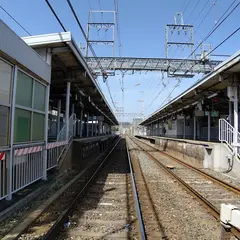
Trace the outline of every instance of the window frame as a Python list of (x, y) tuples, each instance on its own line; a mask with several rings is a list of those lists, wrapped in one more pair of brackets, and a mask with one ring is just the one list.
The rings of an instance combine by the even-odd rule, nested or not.
[(9, 65), (12, 67), (11, 78), (10, 86), (9, 103), (1, 103), (0, 105), (8, 108), (8, 115), (7, 128), (8, 126), (7, 133), (7, 141), (6, 145), (0, 146), (0, 149), (4, 149), (9, 148), (11, 139), (11, 121), (12, 117), (11, 113), (13, 105), (13, 92), (14, 80), (15, 66), (17, 66), (13, 64), (4, 58), (0, 56), (0, 60)]
[[(45, 92), (47, 89), (47, 84), (36, 78), (32, 76), (32, 75), (25, 71), (21, 68), (16, 65), (17, 67), (17, 74), (18, 74), (19, 71), (31, 78), (33, 82), (32, 85), (32, 90), (31, 107), (21, 106), (23, 105), (16, 104), (16, 100), (15, 103), (15, 108), (14, 112), (17, 109), (25, 110), (30, 112), (31, 119), (30, 130), (30, 140), (26, 142), (15, 142), (15, 138), (13, 141), (13, 145), (18, 145), (26, 143), (30, 143), (43, 142), (44, 140), (45, 139), (41, 140), (33, 141), (33, 133), (32, 129), (33, 125), (33, 113), (43, 114), (44, 118), (45, 121), (45, 111), (34, 109), (34, 105), (35, 89), (35, 82), (37, 82), (45, 87)], [(44, 101), (45, 105), (48, 104), (46, 101)], [(16, 83), (14, 84), (17, 84), (17, 76), (16, 77)], [(45, 127), (45, 122), (44, 124), (44, 129)], [(14, 120), (15, 122), (15, 118), (14, 116)], [(17, 87), (16, 90), (17, 92)], [(16, 130), (15, 128), (14, 131)], [(46, 92), (45, 93), (46, 95)]]

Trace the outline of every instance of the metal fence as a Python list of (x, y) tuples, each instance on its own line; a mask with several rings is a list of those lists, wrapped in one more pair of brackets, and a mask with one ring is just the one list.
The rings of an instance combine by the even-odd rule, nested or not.
[[(5, 148), (0, 150), (0, 200), (5, 198), (9, 195), (16, 192), (38, 180), (42, 179), (46, 170), (44, 167), (44, 162), (45, 142), (39, 142), (37, 143), (32, 143), (17, 145), (13, 146), (12, 150), (9, 148)], [(66, 124), (58, 135), (57, 141), (46, 145), (47, 155), (47, 170), (48, 170), (57, 166), (59, 160), (70, 141), (67, 141), (66, 140)], [(76, 126), (76, 116), (74, 113), (69, 120), (69, 140), (71, 140), (75, 136)], [(10, 155), (13, 157), (10, 159)], [(10, 160), (12, 159), (12, 163)]]
[(6, 197), (7, 195), (7, 167), (6, 163), (9, 159), (10, 148), (6, 150), (0, 150), (0, 200)]
[(48, 170), (57, 166), (59, 159), (64, 151), (68, 142), (62, 141), (64, 142), (59, 142), (49, 143), (47, 146), (47, 170)]
[(43, 177), (43, 149), (44, 143), (35, 143), (37, 144), (33, 144), (21, 145), (20, 147), (16, 146), (14, 146), (14, 157), (13, 159), (12, 190), (13, 193), (40, 179)]

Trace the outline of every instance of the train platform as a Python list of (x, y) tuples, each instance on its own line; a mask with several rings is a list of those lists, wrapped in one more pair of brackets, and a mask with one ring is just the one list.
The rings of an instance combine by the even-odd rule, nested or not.
[(237, 161), (232, 169), (230, 158), (230, 154), (228, 150), (222, 147), (222, 143), (218, 142), (198, 141), (199, 140), (184, 139), (172, 138), (156, 136), (144, 136), (136, 135), (137, 138), (145, 140), (149, 142), (160, 149), (167, 152), (173, 156), (173, 157), (177, 157), (183, 161), (200, 168), (210, 169), (219, 172), (223, 173), (227, 173), (232, 176), (236, 178), (240, 178), (239, 169), (240, 169), (240, 165)]

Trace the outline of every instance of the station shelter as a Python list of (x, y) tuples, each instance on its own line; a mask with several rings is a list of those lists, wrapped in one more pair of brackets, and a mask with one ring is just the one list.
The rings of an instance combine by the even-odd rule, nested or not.
[(48, 170), (56, 167), (63, 152), (68, 150), (73, 138), (90, 137), (111, 134), (111, 126), (118, 123), (111, 109), (98, 86), (79, 49), (73, 40), (70, 32), (27, 37), (22, 39), (9, 28), (4, 22), (0, 20), (0, 146), (0, 200), (5, 199), (12, 200), (12, 194), (41, 179), (47, 179)]
[[(205, 163), (205, 167), (210, 166), (215, 170), (224, 171), (230, 163), (234, 166), (234, 171), (239, 172), (240, 168), (239, 122), (239, 94), (240, 72), (240, 50), (215, 67), (213, 71), (206, 75), (192, 86), (161, 108), (156, 111), (140, 123), (147, 128), (147, 135), (159, 137), (159, 139), (169, 139), (166, 141), (176, 140), (183, 143), (183, 140), (190, 140), (185, 142), (194, 144), (196, 146), (200, 144), (205, 148)], [(206, 155), (212, 155), (212, 161), (206, 160)], [(208, 152), (215, 152), (211, 149), (217, 149), (214, 154)], [(175, 141), (175, 145), (179, 144)], [(181, 145), (185, 148), (185, 144)]]

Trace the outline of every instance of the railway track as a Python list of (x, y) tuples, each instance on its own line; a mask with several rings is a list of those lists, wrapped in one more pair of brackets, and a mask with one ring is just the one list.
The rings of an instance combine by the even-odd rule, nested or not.
[[(156, 164), (162, 168), (175, 179), (205, 207), (215, 218), (220, 219), (220, 203), (232, 204), (240, 208), (240, 189), (232, 185), (214, 177), (210, 175), (198, 168), (196, 168), (176, 158), (169, 155), (165, 152), (159, 150), (142, 141), (135, 138), (130, 138), (136, 145), (138, 149), (148, 155)], [(233, 235), (239, 239), (240, 239), (240, 233), (238, 229), (234, 228), (232, 230)]]
[(32, 222), (21, 231), (14, 235), (9, 234), (5, 239), (67, 239), (110, 239), (114, 238), (127, 239), (145, 239), (145, 232), (142, 219), (134, 177), (131, 164), (127, 150), (125, 140), (121, 139), (114, 146), (110, 152), (98, 166), (93, 165), (92, 169), (84, 174), (82, 178), (78, 179), (74, 184), (63, 192), (61, 196), (48, 207), (40, 215), (36, 215)]

